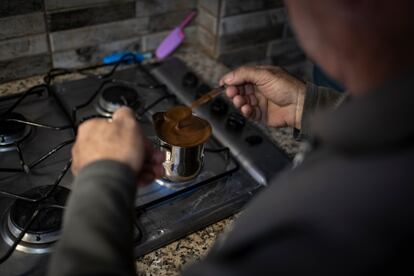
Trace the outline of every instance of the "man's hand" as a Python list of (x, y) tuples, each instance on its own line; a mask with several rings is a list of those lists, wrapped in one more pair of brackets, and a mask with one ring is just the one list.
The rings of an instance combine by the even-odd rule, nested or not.
[(72, 171), (74, 175), (85, 166), (95, 161), (102, 160), (113, 160), (121, 162), (127, 165), (138, 174), (138, 184), (146, 184), (163, 175), (164, 172), (162, 167), (163, 157), (162, 153), (154, 149), (149, 141), (144, 137), (141, 129), (133, 114), (132, 110), (128, 108), (121, 108), (113, 114), (112, 120), (102, 119), (92, 119), (85, 122), (79, 126), (77, 138), (72, 150), (72, 156), (73, 160), (72, 167)]
[(300, 129), (306, 86), (304, 82), (290, 75), (285, 71), (279, 67), (267, 66), (258, 66), (254, 67), (248, 66), (243, 66), (225, 75), (220, 81), (220, 85), (227, 85), (226, 94), (232, 101), (236, 108), (238, 108), (245, 117), (256, 121), (260, 121), (269, 126), (276, 127), (290, 126)]

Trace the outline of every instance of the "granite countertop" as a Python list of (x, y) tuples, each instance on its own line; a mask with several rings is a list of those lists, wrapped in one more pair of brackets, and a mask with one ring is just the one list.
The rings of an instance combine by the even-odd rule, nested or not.
[[(203, 257), (207, 252), (219, 235), (230, 228), (237, 214), (236, 215), (218, 222), (177, 241), (144, 256), (137, 260), (136, 265), (140, 275), (178, 275), (184, 266), (192, 263)], [(207, 83), (212, 86), (216, 86), (219, 80), (229, 69), (206, 55), (195, 48), (188, 45), (181, 48), (175, 55), (184, 60), (191, 69), (195, 72)], [(260, 126), (260, 128), (270, 136), (272, 140), (288, 153), (291, 156), (300, 149), (300, 144), (293, 141), (291, 130), (287, 128), (283, 129), (270, 129)], [(25, 79), (0, 84), (0, 96), (22, 92), (35, 85), (43, 83), (43, 76), (36, 76)], [(70, 74), (58, 78), (57, 82), (79, 79), (85, 77), (78, 74)], [(92, 72), (99, 73), (108, 69), (99, 69)]]

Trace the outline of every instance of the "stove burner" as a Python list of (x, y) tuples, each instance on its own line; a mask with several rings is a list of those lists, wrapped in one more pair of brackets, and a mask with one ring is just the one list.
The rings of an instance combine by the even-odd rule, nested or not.
[[(49, 249), (48, 246), (57, 240), (59, 236), (62, 222), (63, 209), (55, 206), (64, 206), (68, 197), (70, 190), (66, 188), (58, 186), (54, 192), (48, 197), (45, 200), (35, 203), (22, 200), (16, 200), (11, 207), (8, 214), (7, 229), (11, 235), (7, 238), (13, 242), (19, 235), (36, 210), (40, 210), (37, 216), (27, 231), (17, 249), (25, 252), (42, 253)], [(34, 188), (24, 193), (23, 196), (30, 198), (39, 198), (45, 195), (52, 187), (52, 185), (47, 185)], [(39, 249), (39, 245), (47, 245), (47, 248)]]
[(99, 96), (97, 107), (97, 111), (102, 115), (107, 117), (111, 117), (112, 113), (113, 113), (118, 109), (123, 106), (128, 106), (134, 108), (132, 109), (137, 109), (140, 105), (140, 103), (137, 91), (133, 88), (128, 86), (119, 84), (117, 84), (106, 87)]
[(12, 119), (25, 121), (26, 119), (24, 116), (18, 113), (8, 113), (4, 118), (0, 119), (0, 151), (4, 151), (7, 147), (21, 141), (27, 137), (30, 132), (31, 127), (22, 123), (11, 121), (6, 121)]

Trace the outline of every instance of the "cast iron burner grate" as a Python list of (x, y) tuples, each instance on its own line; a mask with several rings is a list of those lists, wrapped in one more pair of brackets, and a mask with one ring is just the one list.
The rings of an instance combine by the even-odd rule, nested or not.
[[(62, 149), (73, 143), (78, 124), (76, 120), (77, 111), (91, 103), (95, 96), (102, 92), (102, 106), (110, 114), (122, 105), (135, 106), (140, 104), (136, 90), (126, 86), (113, 84), (112, 76), (120, 64), (133, 60), (137, 62), (133, 56), (125, 55), (113, 66), (111, 71), (104, 75), (94, 75), (86, 72), (89, 68), (78, 70), (52, 69), (44, 79), (44, 84), (34, 86), (20, 95), (11, 97), (14, 101), (0, 113), (0, 152), (6, 153), (8, 149), (16, 151), (18, 155), (18, 167), (1, 167), (0, 172), (8, 174), (15, 173), (14, 177), (25, 175), (29, 178), (33, 176), (39, 176), (34, 170)], [(40, 254), (50, 252), (53, 244), (59, 237), (62, 221), (64, 206), (70, 190), (60, 185), (63, 178), (71, 167), (72, 160), (62, 160), (66, 163), (52, 185), (38, 186), (23, 193), (17, 193), (1, 188), (0, 194), (2, 198), (15, 200), (8, 207), (5, 215), (2, 219), (0, 233), (6, 243), (9, 247), (0, 255), (0, 264), (4, 263), (16, 250), (28, 253)], [(88, 101), (72, 109), (72, 115), (68, 112), (59, 96), (55, 92), (51, 85), (55, 77), (75, 72), (102, 81), (101, 86)], [(26, 99), (36, 97), (42, 97), (46, 92), (47, 98), (53, 102), (54, 108), (66, 117), (68, 125), (55, 126), (27, 120), (22, 114), (15, 112)], [(26, 162), (24, 157), (25, 151), (21, 143), (31, 132), (33, 128), (59, 132), (69, 130), (73, 135), (69, 140), (65, 140), (31, 162)], [(117, 98), (115, 93), (122, 95)], [(87, 119), (83, 118), (81, 122)], [(6, 101), (10, 99), (6, 97)]]
[(25, 117), (21, 114), (12, 112), (13, 113), (6, 114), (0, 121), (0, 152), (9, 150), (14, 147), (9, 147), (23, 140), (29, 135), (30, 131), (30, 126), (20, 123), (19, 121), (26, 121)]
[[(67, 120), (68, 125), (55, 126), (28, 120), (19, 112), (14, 110), (18, 109), (24, 111), (20, 106), (25, 100), (30, 101), (36, 98), (49, 98), (56, 108), (66, 114), (62, 108), (61, 103), (48, 84), (42, 84), (33, 87), (20, 95), (12, 97), (8, 101), (16, 100), (4, 111), (0, 113), (0, 132), (3, 143), (0, 147), (3, 161), (11, 160), (2, 164), (16, 165), (13, 167), (1, 167), (0, 172), (5, 173), (18, 179), (28, 179), (25, 185), (29, 184), (32, 177), (39, 177), (39, 171), (35, 171), (44, 163), (62, 149), (73, 143), (75, 130), (72, 122)], [(52, 243), (59, 238), (63, 207), (70, 190), (58, 186), (71, 165), (71, 159), (60, 160), (66, 164), (52, 185), (33, 188), (23, 193), (11, 192), (16, 189), (8, 190), (1, 187), (0, 196), (4, 198), (13, 199), (12, 203), (8, 206), (7, 211), (3, 216), (0, 232), (4, 240), (9, 247), (0, 257), (0, 264), (6, 261), (16, 249), (20, 251), (34, 253), (44, 253), (50, 251)], [(69, 130), (64, 136), (66, 140), (46, 151), (37, 156), (33, 156), (26, 143), (22, 143), (33, 129), (39, 129), (31, 136), (36, 136), (42, 131), (50, 131), (59, 132)], [(29, 160), (26, 156), (36, 157)], [(17, 191), (23, 188), (18, 186)], [(17, 154), (15, 156), (12, 150)]]

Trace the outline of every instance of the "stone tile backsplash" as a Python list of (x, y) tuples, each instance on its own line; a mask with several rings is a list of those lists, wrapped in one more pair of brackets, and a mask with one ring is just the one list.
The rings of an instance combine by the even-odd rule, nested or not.
[(127, 2), (122, 2), (122, 1), (116, 5), (108, 5), (65, 10), (49, 11), (47, 14), (47, 20), (48, 30), (52, 32), (73, 29), (116, 21), (134, 18), (135, 16), (135, 4), (133, 1)]
[[(281, 1), (272, 0), (71, 0), (1, 0), (0, 6), (0, 83), (37, 74), (43, 74), (53, 67), (83, 67), (99, 63), (104, 56), (116, 51), (153, 51), (171, 29), (178, 25), (191, 10), (197, 8), (199, 12), (197, 19), (186, 30), (187, 40), (200, 47), (211, 56), (230, 66), (236, 66), (243, 63), (281, 60), (288, 64), (291, 57), (297, 64), (301, 57), (300, 50), (288, 29), (286, 14)], [(287, 52), (287, 61), (282, 59)], [(295, 55), (292, 51), (300, 53)]]
[[(199, 0), (198, 5), (199, 16), (198, 17), (198, 39), (200, 46), (210, 55), (229, 66), (234, 67), (245, 63), (268, 64), (272, 63), (286, 67), (288, 70), (298, 75), (302, 75), (305, 62), (305, 56), (295, 40), (289, 27), (287, 15), (283, 5), (283, 1), (271, 0)], [(279, 60), (283, 61), (283, 64), (279, 63)]]
[(33, 0), (29, 1), (25, 0), (4, 0), (0, 1), (0, 17), (6, 17), (24, 14), (27, 14), (35, 12), (43, 11), (44, 5), (44, 1), (42, 0)]

